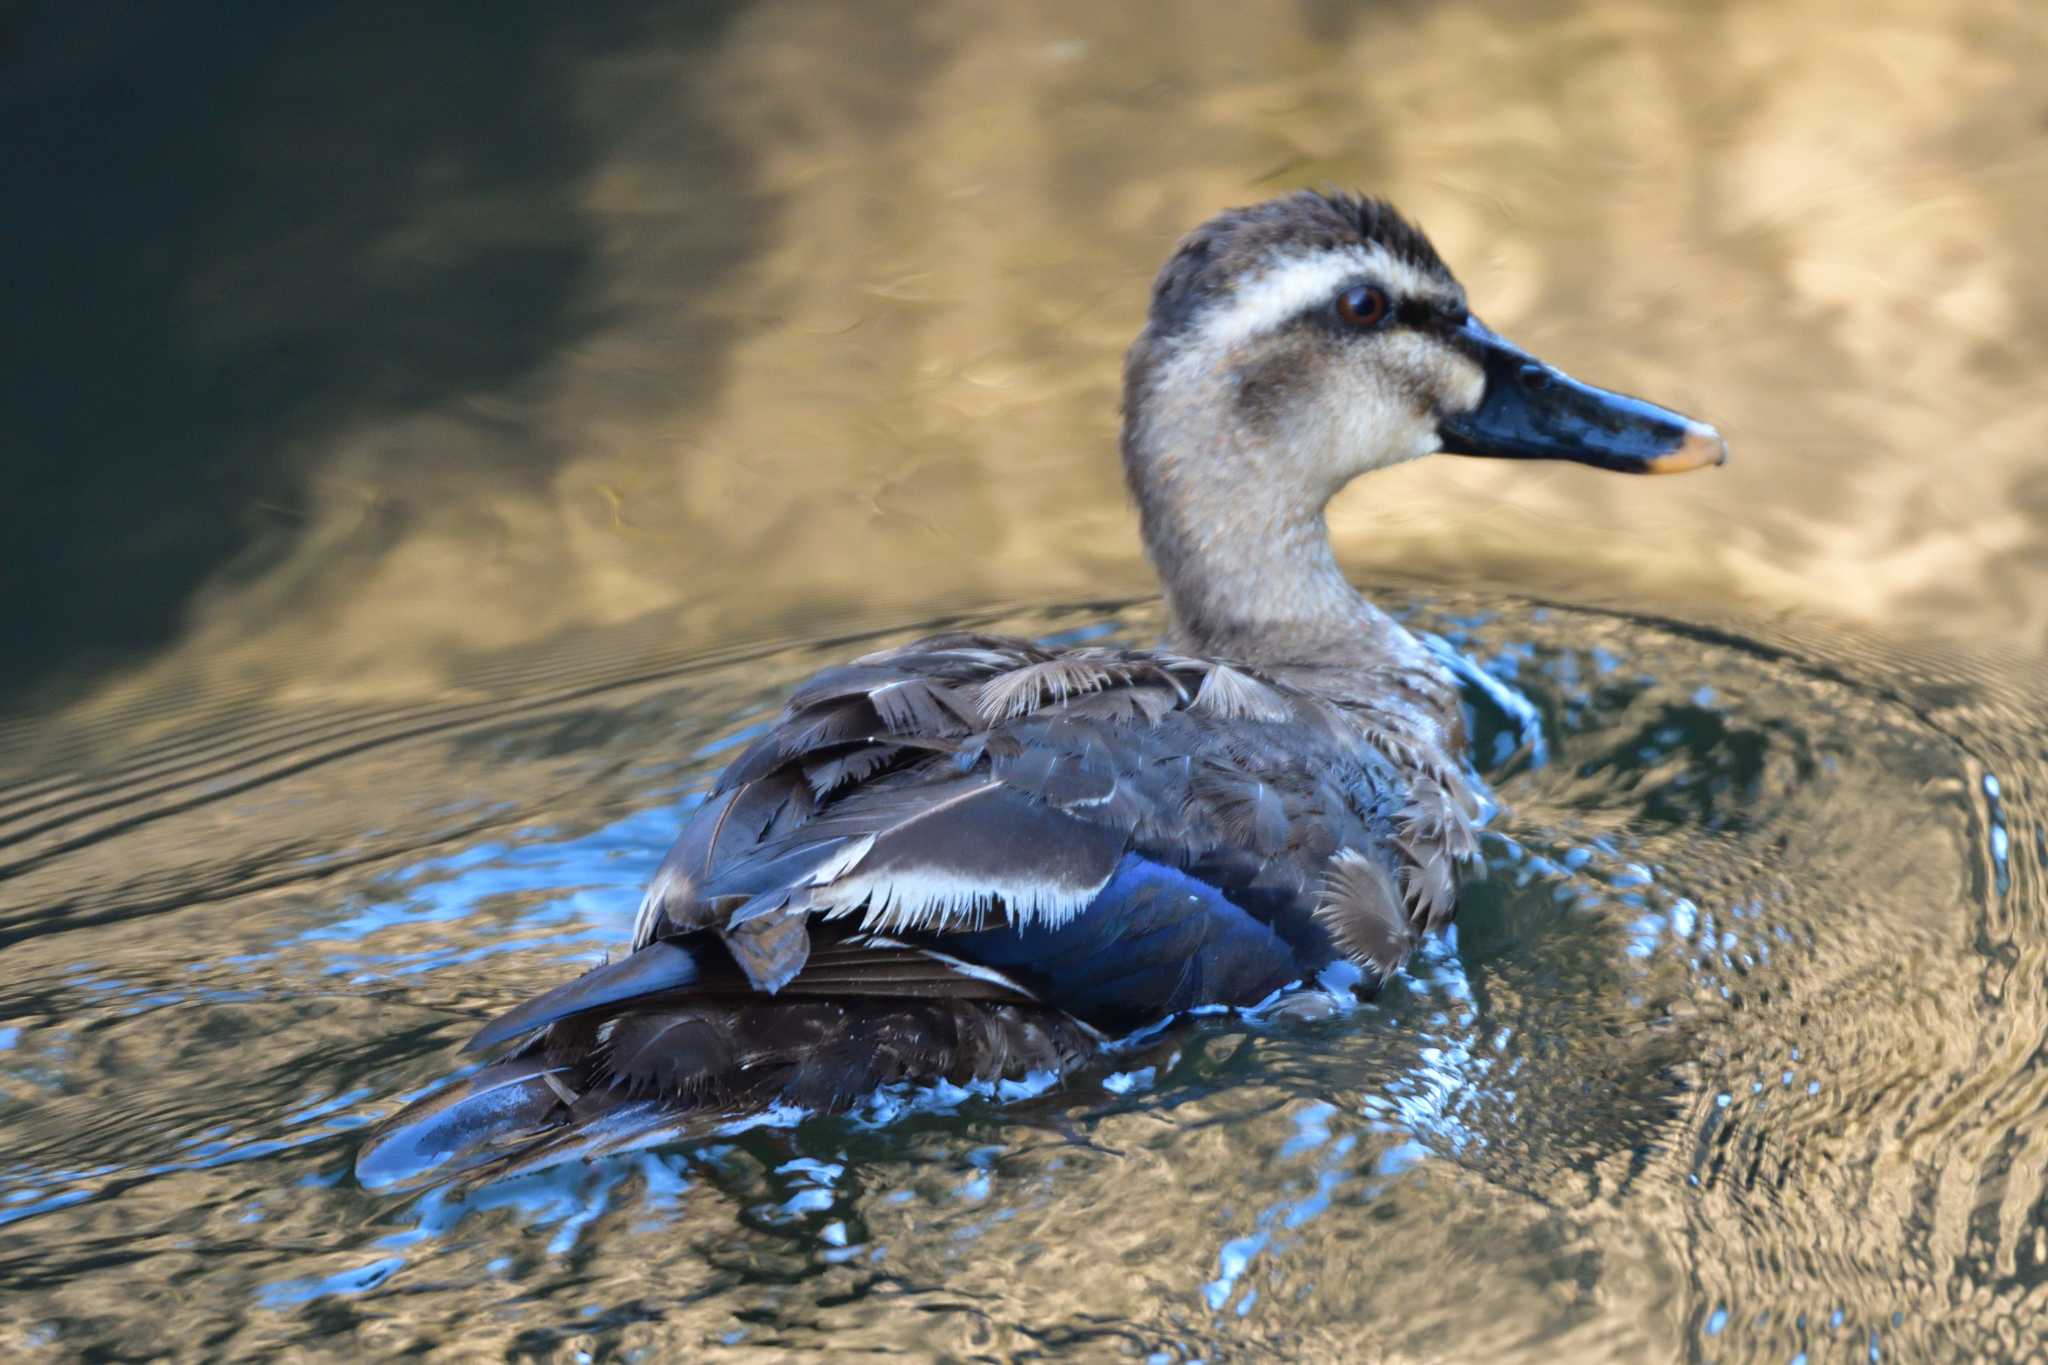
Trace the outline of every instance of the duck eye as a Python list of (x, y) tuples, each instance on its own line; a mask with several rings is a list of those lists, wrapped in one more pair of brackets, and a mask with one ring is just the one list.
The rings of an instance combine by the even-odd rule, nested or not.
[(1338, 318), (1348, 326), (1361, 329), (1375, 327), (1389, 315), (1389, 301), (1384, 291), (1368, 286), (1356, 286), (1337, 295), (1335, 306)]

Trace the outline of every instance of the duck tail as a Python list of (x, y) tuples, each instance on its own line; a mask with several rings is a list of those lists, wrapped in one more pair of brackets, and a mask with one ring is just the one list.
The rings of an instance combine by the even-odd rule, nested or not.
[(464, 1051), (479, 1051), (527, 1035), (527, 1043), (507, 1059), (483, 1067), (415, 1101), (381, 1123), (356, 1157), (358, 1179), (369, 1188), (414, 1182), (426, 1176), (504, 1164), (506, 1157), (562, 1125), (561, 1111), (577, 1105), (592, 1055), (614, 1027), (608, 1013), (625, 1012), (689, 989), (702, 979), (698, 954), (673, 943), (660, 943), (606, 964), (499, 1015), (467, 1042)]
[(1085, 1026), (1043, 1007), (976, 999), (767, 995), (732, 989), (712, 943), (659, 942), (513, 1009), (481, 1030), (472, 1048), (527, 1036), (516, 1052), (416, 1101), (381, 1123), (357, 1156), (356, 1175), (367, 1188), (417, 1184), (458, 1175), (469, 1186), (576, 1158), (589, 1159), (707, 1133), (734, 1119), (784, 1106), (811, 1112), (842, 1111), (883, 1085), (913, 1079), (990, 1080), (1044, 1070), (1062, 1076), (1093, 1053), (1096, 1038)]

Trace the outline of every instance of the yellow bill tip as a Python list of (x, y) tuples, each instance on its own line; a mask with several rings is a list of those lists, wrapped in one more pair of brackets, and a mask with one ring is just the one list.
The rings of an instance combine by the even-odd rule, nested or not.
[(1723, 465), (1729, 460), (1726, 440), (1711, 426), (1701, 423), (1691, 423), (1681, 442), (1674, 450), (1646, 461), (1647, 471), (1654, 474), (1669, 474), (1686, 472), (1705, 467)]

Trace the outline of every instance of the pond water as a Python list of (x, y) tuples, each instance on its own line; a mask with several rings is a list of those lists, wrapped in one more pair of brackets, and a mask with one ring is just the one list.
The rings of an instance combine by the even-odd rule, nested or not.
[[(2048, 399), (2048, 277), (2036, 264), (2048, 203), (2048, 17), (2030, 4), (1445, 4), (505, 7), (488, 32), (385, 3), (158, 14), (84, 3), (35, 18), (0, 90), (20, 145), (17, 317), (1, 423), (20, 470), (0, 573), (14, 636), (0, 694), (0, 1349), (58, 1357), (749, 1358), (894, 1349), (944, 1358), (1850, 1360), (2024, 1356), (2048, 1305)], [(682, 814), (790, 683), (829, 661), (941, 627), (1147, 643), (1161, 630), (1113, 460), (1118, 357), (1173, 236), (1214, 209), (1308, 182), (1389, 194), (1428, 227), (1490, 323), (1578, 373), (1714, 419), (1736, 462), (1681, 481), (1437, 459), (1365, 481), (1332, 516), (1362, 586), (1474, 660), (1475, 759), (1500, 804), (1456, 927), (1376, 1002), (1312, 1024), (1210, 1016), (1049, 1094), (942, 1094), (534, 1175), (458, 1196), (365, 1191), (351, 1173), (364, 1128), (445, 1073), (478, 1019), (615, 951)]]

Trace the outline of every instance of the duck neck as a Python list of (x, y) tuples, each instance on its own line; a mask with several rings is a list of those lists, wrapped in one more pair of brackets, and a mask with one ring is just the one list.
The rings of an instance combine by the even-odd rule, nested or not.
[[(1430, 666), (1429, 654), (1397, 623), (1365, 599), (1345, 577), (1329, 540), (1325, 509), (1336, 488), (1306, 488), (1257, 448), (1236, 442), (1237, 448), (1130, 461), (1147, 553), (1161, 577), (1170, 613), (1172, 645), (1183, 652), (1238, 661), (1275, 671), (1311, 670), (1339, 675), (1386, 666)], [(1213, 476), (1218, 470), (1232, 471), (1227, 487)]]

